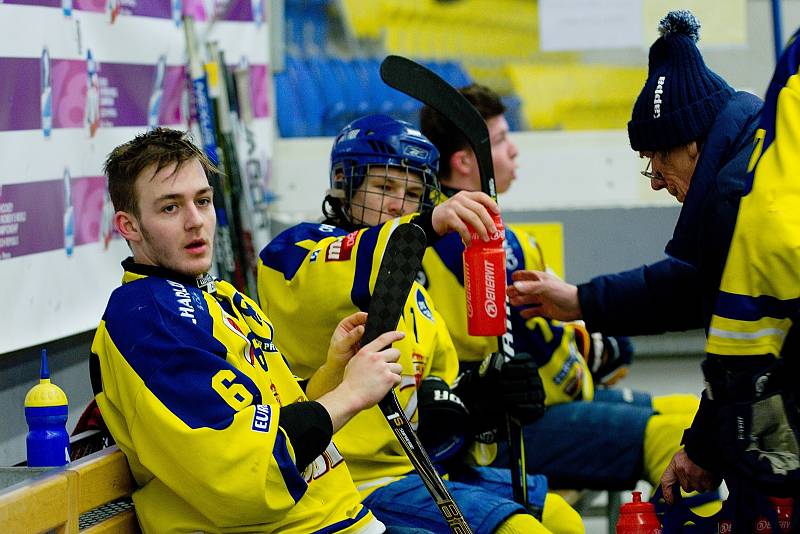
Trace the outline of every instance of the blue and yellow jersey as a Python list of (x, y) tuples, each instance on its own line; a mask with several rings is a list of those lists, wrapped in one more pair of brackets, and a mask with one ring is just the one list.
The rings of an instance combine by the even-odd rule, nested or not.
[[(299, 376), (307, 378), (324, 363), (331, 335), (341, 319), (359, 310), (366, 311), (389, 236), (397, 225), (410, 221), (411, 215), (374, 227), (349, 233), (334, 226), (317, 223), (303, 223), (284, 231), (261, 251), (258, 275), (259, 301), (276, 328), (275, 342)], [(406, 338), (392, 345), (401, 351), (402, 379), (394, 391), (413, 427), (417, 422), (417, 388), (422, 378), (436, 375), (451, 384), (458, 374), (458, 359), (446, 327), (423, 287), (415, 283), (408, 297), (398, 329), (406, 333)], [(373, 407), (358, 414), (335, 435), (336, 444), (345, 458), (356, 485), (364, 496), (412, 471), (413, 467), (378, 407)]]
[(707, 353), (723, 356), (780, 355), (787, 337), (800, 310), (800, 174), (800, 75), (798, 69), (800, 46), (797, 32), (780, 60), (768, 90), (749, 168), (750, 192), (742, 199), (732, 241), (708, 335)]
[(274, 329), (255, 303), (225, 282), (217, 281), (214, 289), (204, 290), (179, 277), (144, 276), (139, 268), (126, 271), (122, 286), (113, 292), (91, 347), (99, 362), (102, 390), (97, 395), (97, 403), (113, 437), (126, 455), (139, 488), (132, 496), (144, 532), (274, 532), (304, 534), (315, 532), (383, 532), (383, 526), (363, 507), (341, 455), (333, 443), (302, 472), (295, 463), (295, 447), (282, 426), (286, 406), (307, 399), (274, 343)]
[[(579, 397), (589, 401), (593, 398), (594, 384), (583, 354), (589, 349), (588, 334), (579, 323), (565, 323), (538, 318), (523, 320), (516, 310), (512, 310), (512, 326), (515, 352), (528, 352), (536, 359), (545, 390), (547, 406), (570, 401)], [(423, 262), (424, 277), (423, 283), (435, 302), (449, 329), (459, 358), (463, 362), (479, 362), (487, 355), (497, 350), (497, 338), (470, 336), (467, 329), (466, 297), (463, 282), (463, 256), (464, 246), (458, 234), (452, 233), (443, 237), (426, 251)], [(533, 236), (512, 225), (506, 225), (505, 246), (508, 284), (514, 271), (526, 269), (547, 270), (543, 255)]]

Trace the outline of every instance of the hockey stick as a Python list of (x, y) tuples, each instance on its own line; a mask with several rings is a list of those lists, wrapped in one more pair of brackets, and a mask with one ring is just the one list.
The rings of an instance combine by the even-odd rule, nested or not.
[[(216, 138), (214, 109), (210, 99), (208, 79), (199, 55), (193, 19), (185, 15), (183, 22), (187, 52), (188, 66), (188, 73), (191, 83), (196, 121), (199, 128), (203, 151), (214, 165), (218, 167), (220, 160)], [(224, 193), (224, 185), (219, 173), (210, 173), (209, 182), (215, 192), (214, 197), (214, 206), (217, 217), (217, 234), (215, 254), (220, 277), (229, 280), (236, 280), (236, 263), (231, 240), (231, 233), (225, 208)]]
[[(490, 138), (485, 120), (466, 98), (457, 90), (429, 69), (404, 57), (391, 55), (383, 60), (380, 69), (380, 76), (386, 84), (428, 105), (449, 120), (465, 136), (475, 153), (479, 169), (482, 191), (496, 201), (497, 197), (493, 169)], [(520, 422), (508, 415), (507, 422), (509, 453), (512, 466), (511, 473), (514, 499), (527, 508), (539, 518), (540, 511), (529, 508), (525, 460), (524, 441)], [(498, 338), (498, 349), (508, 361), (514, 357), (513, 335), (511, 326), (509, 297), (505, 297), (506, 318), (506, 333)]]
[[(397, 327), (414, 280), (417, 275), (426, 246), (425, 232), (417, 225), (409, 223), (400, 225), (392, 232), (387, 244), (376, 280), (368, 311), (368, 317), (361, 345), (369, 343), (381, 334)], [(417, 438), (394, 393), (391, 389), (379, 405), (395, 435), (439, 508), (444, 519), (454, 534), (468, 534), (472, 533), (461, 511), (441, 479), (427, 453)]]
[(227, 177), (225, 185), (225, 201), (226, 209), (230, 215), (230, 222), (233, 230), (232, 243), (236, 256), (238, 271), (242, 278), (239, 282), (243, 285), (239, 289), (244, 292), (254, 291), (256, 286), (255, 274), (256, 272), (255, 253), (252, 246), (252, 236), (245, 222), (241, 208), (242, 180), (238, 154), (235, 147), (233, 120), (237, 120), (232, 113), (232, 98), (236, 96), (235, 89), (232, 85), (232, 79), (224, 60), (224, 55), (216, 42), (210, 42), (208, 46), (210, 61), (216, 71), (216, 95), (218, 127), (217, 131)]

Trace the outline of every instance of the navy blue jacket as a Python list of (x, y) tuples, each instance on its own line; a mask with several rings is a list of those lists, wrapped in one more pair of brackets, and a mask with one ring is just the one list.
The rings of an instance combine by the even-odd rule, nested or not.
[(584, 320), (590, 331), (600, 331), (608, 335), (642, 335), (707, 327), (729, 248), (741, 198), (746, 192), (747, 169), (763, 101), (750, 93), (736, 92), (720, 111), (703, 144), (691, 183), (671, 239), (666, 246), (666, 259), (628, 271), (597, 277), (577, 288)]

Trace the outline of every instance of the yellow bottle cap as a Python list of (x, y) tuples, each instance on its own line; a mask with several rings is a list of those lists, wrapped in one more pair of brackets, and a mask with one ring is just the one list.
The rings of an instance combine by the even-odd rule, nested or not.
[(55, 384), (51, 383), (49, 369), (47, 362), (46, 350), (42, 349), (41, 356), (40, 382), (27, 392), (24, 403), (25, 407), (50, 407), (67, 405), (68, 403), (66, 395), (62, 389)]
[(59, 406), (68, 404), (67, 396), (63, 390), (58, 386), (51, 383), (50, 379), (41, 379), (39, 383), (30, 389), (26, 395), (24, 403), (25, 407), (42, 407)]

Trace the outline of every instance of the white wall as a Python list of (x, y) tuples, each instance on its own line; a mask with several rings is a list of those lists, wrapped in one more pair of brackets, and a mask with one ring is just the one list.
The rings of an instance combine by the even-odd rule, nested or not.
[[(528, 211), (560, 209), (620, 208), (676, 206), (676, 202), (666, 194), (652, 191), (647, 180), (640, 175), (644, 162), (629, 148), (626, 131), (570, 132), (517, 132), (511, 134), (511, 139), (519, 148), (517, 178), (509, 193), (500, 198), (501, 208), (510, 211)], [(320, 216), (320, 205), (328, 184), (329, 158), (333, 138), (293, 138), (276, 140), (275, 146), (273, 183), (279, 198), (273, 210), (275, 217), (282, 222), (315, 219)]]

